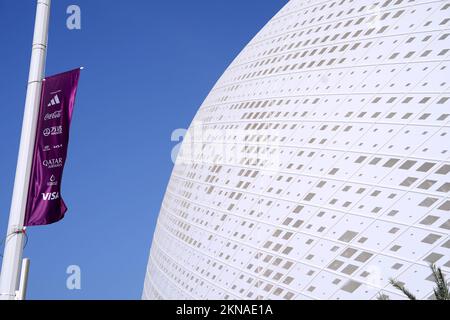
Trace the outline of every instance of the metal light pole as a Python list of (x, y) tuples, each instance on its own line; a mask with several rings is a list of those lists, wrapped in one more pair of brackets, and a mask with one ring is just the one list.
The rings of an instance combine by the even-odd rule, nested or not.
[(51, 0), (37, 0), (37, 6), (32, 51), (28, 83), (24, 114), (16, 173), (11, 206), (0, 278), (0, 300), (14, 300), (19, 286), (19, 280), (22, 258), (24, 234), (24, 220), (29, 184), (36, 134), (36, 130), (43, 78), (44, 74), (46, 57), (50, 11)]

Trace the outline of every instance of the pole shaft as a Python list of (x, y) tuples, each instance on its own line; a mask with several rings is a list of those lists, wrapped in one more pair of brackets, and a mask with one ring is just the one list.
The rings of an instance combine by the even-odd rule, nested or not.
[(37, 0), (36, 17), (34, 31), (32, 51), (28, 83), (22, 128), (16, 173), (5, 245), (0, 278), (0, 299), (5, 300), (10, 300), (15, 299), (16, 290), (18, 289), (19, 278), (23, 248), (24, 233), (16, 233), (23, 228), (31, 169), (33, 158), (34, 148), (42, 85), (42, 80), (44, 76), (47, 46), (49, 21), (51, 0)]

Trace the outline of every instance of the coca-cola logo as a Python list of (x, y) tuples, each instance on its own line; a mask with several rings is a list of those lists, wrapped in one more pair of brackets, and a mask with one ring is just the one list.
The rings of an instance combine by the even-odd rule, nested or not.
[(56, 111), (52, 113), (47, 113), (44, 118), (45, 121), (55, 119), (57, 119), (61, 117), (61, 110), (57, 110), (59, 111)]

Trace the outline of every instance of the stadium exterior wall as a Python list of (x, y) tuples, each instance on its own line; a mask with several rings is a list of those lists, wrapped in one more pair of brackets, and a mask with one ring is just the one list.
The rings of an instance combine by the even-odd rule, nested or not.
[(431, 262), (441, 266), (447, 275), (450, 271), (450, 161), (450, 82), (450, 1), (354, 0), (308, 1), (292, 0), (278, 12), (242, 51), (221, 77), (201, 106), (184, 140), (163, 201), (152, 245), (143, 293), (143, 299), (376, 299), (380, 291), (395, 299), (403, 298), (387, 282), (392, 277), (406, 283), (418, 298), (427, 299), (432, 296)]

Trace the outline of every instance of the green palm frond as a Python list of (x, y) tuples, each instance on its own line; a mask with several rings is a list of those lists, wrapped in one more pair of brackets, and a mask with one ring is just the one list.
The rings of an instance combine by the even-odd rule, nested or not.
[[(434, 263), (430, 267), (432, 271), (432, 274), (434, 278), (435, 285), (434, 289), (434, 293), (436, 300), (450, 300), (450, 282), (447, 282), (443, 273), (440, 267), (437, 267)], [(407, 297), (411, 300), (416, 300), (416, 296), (408, 290), (403, 283), (397, 280), (390, 278), (389, 282), (392, 286), (403, 293)], [(380, 292), (377, 297), (378, 300), (390, 300), (389, 296), (381, 292)]]
[(416, 300), (416, 297), (400, 282), (396, 280), (391, 278), (389, 281), (392, 286), (403, 293), (405, 295), (411, 300)]
[(435, 282), (436, 285), (434, 289), (434, 293), (437, 300), (450, 300), (449, 284), (445, 279), (445, 277), (442, 272), (441, 268), (435, 267), (437, 266), (433, 264), (431, 267)]
[(387, 295), (383, 293), (379, 293), (377, 297), (377, 300), (390, 300), (390, 297)]

